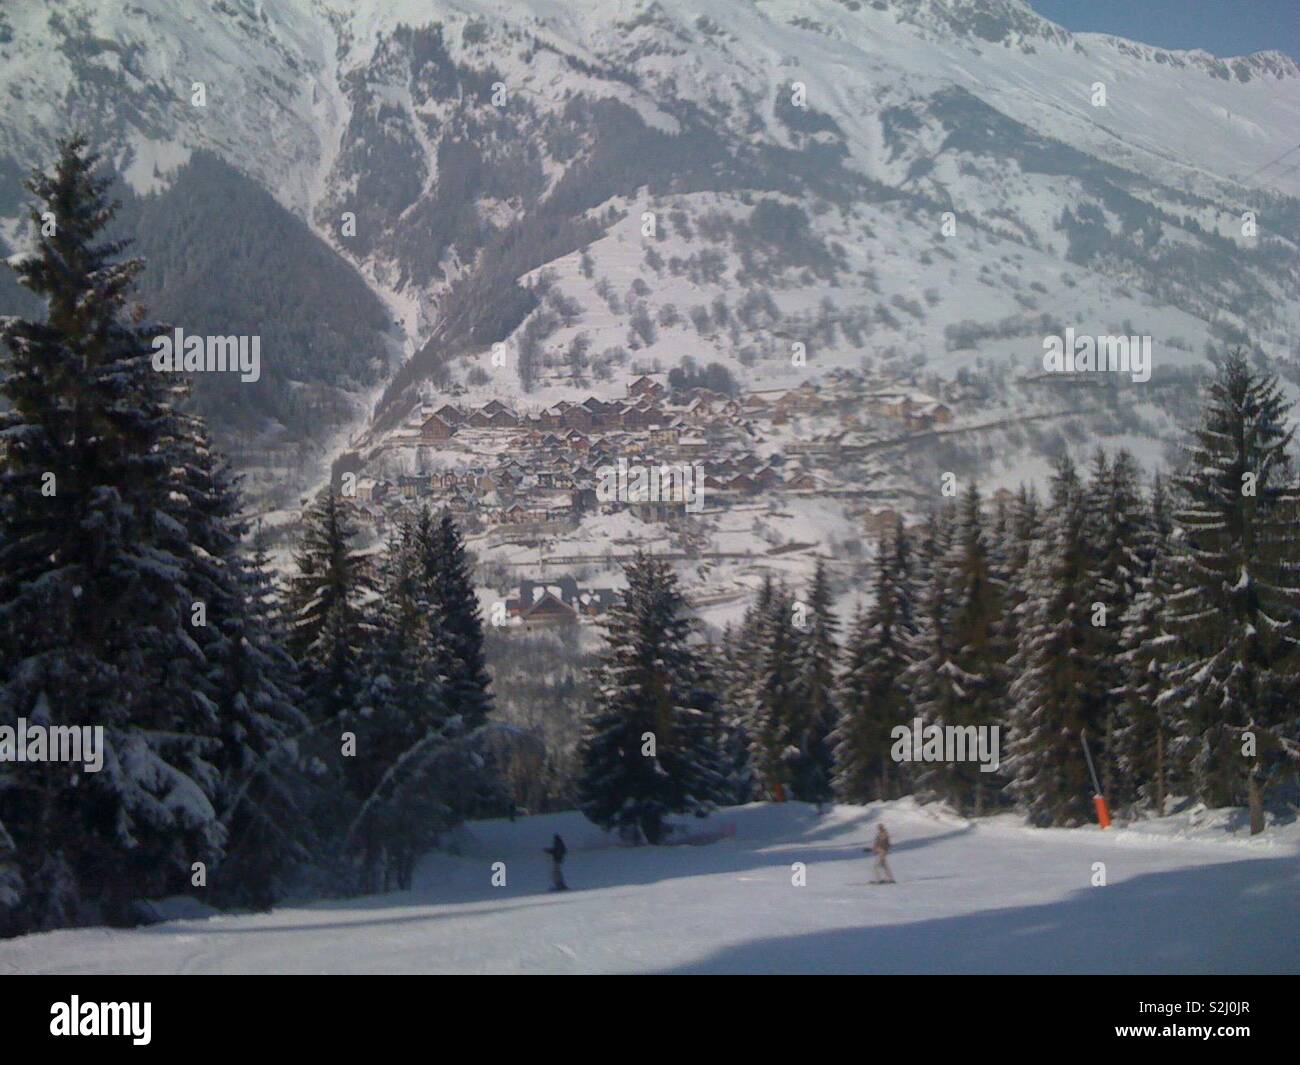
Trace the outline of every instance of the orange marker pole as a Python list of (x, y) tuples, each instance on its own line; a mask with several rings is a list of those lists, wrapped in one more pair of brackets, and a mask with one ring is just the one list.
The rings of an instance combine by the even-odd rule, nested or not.
[(1097, 793), (1094, 797), (1094, 803), (1100, 828), (1104, 829), (1110, 826), (1111, 821), (1106, 801), (1104, 796)]

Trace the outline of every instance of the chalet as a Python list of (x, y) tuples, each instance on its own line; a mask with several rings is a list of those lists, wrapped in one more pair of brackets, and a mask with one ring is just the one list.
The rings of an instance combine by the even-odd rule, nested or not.
[(509, 412), (509, 408), (499, 400), (493, 399), (482, 406), (483, 412), (489, 416), (504, 411)]
[[(493, 428), (519, 428), (519, 418), (507, 408), (502, 407), (488, 414), (488, 425)], [(484, 413), (488, 413), (485, 408)]]
[(627, 386), (627, 393), (628, 397), (660, 399), (665, 395), (666, 389), (664, 385), (649, 375), (642, 375)]
[(440, 441), (448, 439), (456, 432), (456, 427), (445, 420), (438, 414), (433, 414), (422, 422), (420, 428), (420, 440), (425, 441)]
[(777, 401), (777, 405), (787, 410), (816, 411), (821, 407), (822, 401), (817, 387), (810, 382), (806, 382), (797, 388), (788, 392)]
[(664, 418), (662, 411), (648, 403), (642, 403), (630, 409), (625, 409), (622, 418), (622, 428), (634, 430), (644, 429), (662, 422)]
[(804, 470), (795, 474), (785, 481), (782, 487), (790, 491), (814, 491), (823, 488), (821, 481), (811, 473)]
[(466, 421), (466, 425), (472, 428), (488, 428), (491, 424), (491, 415), (480, 409), (476, 409), (468, 414)]
[(600, 428), (606, 425), (611, 414), (616, 413), (619, 408), (619, 404), (611, 403), (606, 403), (593, 395), (582, 403), (581, 407), (591, 415), (593, 428)]
[(565, 415), (571, 404), (566, 401), (560, 401), (540, 413), (539, 420), (544, 427), (550, 429), (558, 429), (565, 426)]
[(715, 404), (709, 399), (702, 397), (697, 397), (689, 402), (683, 409), (683, 417), (693, 424), (700, 424), (711, 420), (715, 415)]
[(781, 475), (774, 469), (770, 466), (766, 466), (751, 475), (754, 483), (760, 488), (771, 488), (782, 483)]
[(577, 612), (571, 607), (546, 589), (538, 599), (519, 613), (521, 624), (527, 628), (575, 624), (578, 619)]
[(565, 445), (572, 450), (581, 451), (588, 451), (591, 446), (590, 438), (576, 428), (570, 430), (564, 434), (563, 441)]
[(565, 623), (576, 620), (580, 616), (598, 616), (604, 613), (618, 601), (620, 594), (611, 589), (581, 589), (573, 577), (559, 577), (544, 582), (522, 581), (517, 595), (506, 600), (507, 615), (536, 624)]
[(591, 411), (584, 406), (578, 405), (569, 405), (564, 412), (562, 421), (563, 427), (589, 431), (595, 426), (596, 419)]
[(449, 425), (456, 426), (464, 424), (467, 415), (457, 406), (453, 404), (445, 404), (433, 412)]

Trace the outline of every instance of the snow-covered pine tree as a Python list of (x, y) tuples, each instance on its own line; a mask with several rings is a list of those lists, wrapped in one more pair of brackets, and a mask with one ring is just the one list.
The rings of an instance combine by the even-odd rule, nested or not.
[(446, 704), (450, 713), (460, 716), (466, 729), (474, 730), (486, 722), (493, 705), (488, 689), (492, 680), (485, 666), (482, 624), (470, 561), (459, 531), (450, 513), (445, 512), (435, 520), (425, 511), (421, 516), (415, 531), (415, 540), (422, 562), (430, 608), (439, 625), (440, 670), (444, 678)]
[(1175, 573), (1181, 587), (1170, 599), (1169, 624), (1180, 643), (1165, 699), (1181, 723), (1183, 749), (1199, 793), (1215, 806), (1249, 801), (1252, 834), (1264, 830), (1263, 793), (1296, 728), (1296, 613), (1300, 600), (1300, 539), (1296, 537), (1297, 492), (1288, 451), (1295, 430), (1288, 423), (1289, 406), (1275, 377), (1253, 370), (1241, 348), (1226, 355), (1209, 384), (1200, 424), (1187, 447), (1188, 467), (1177, 479), (1178, 496), (1172, 517), (1183, 535)]
[(1116, 771), (1116, 805), (1145, 806), (1162, 814), (1172, 779), (1169, 756), (1171, 733), (1167, 707), (1159, 701), (1168, 686), (1168, 674), (1176, 639), (1169, 633), (1166, 617), (1167, 604), (1173, 592), (1169, 538), (1172, 530), (1163, 480), (1157, 475), (1153, 481), (1146, 518), (1139, 531), (1136, 549), (1140, 570), (1137, 591), (1124, 617), (1121, 662), (1124, 674), (1119, 717), (1114, 733), (1114, 756)]
[(38, 234), (36, 250), (15, 262), (19, 281), (48, 304), (45, 322), (8, 319), (1, 336), (10, 353), (1, 387), (9, 406), (0, 419), (8, 450), (0, 474), (0, 721), (104, 728), (104, 766), (97, 774), (71, 763), (10, 763), (0, 768), (0, 819), (14, 842), (22, 879), (18, 907), (8, 912), (6, 931), (46, 927), (96, 915), (112, 923), (129, 921), (132, 901), (187, 888), (192, 862), (217, 860), (223, 835), (214, 804), (220, 774), (211, 757), (220, 744), (208, 662), (190, 632), (193, 604), (200, 598), (183, 505), (173, 495), (172, 471), (188, 459), (177, 447), (176, 386), (152, 368), (153, 323), (128, 321), (125, 306), (142, 262), (118, 258), (126, 245), (102, 239), (115, 210), (83, 138), (62, 140), (52, 174), (34, 173), (26, 186), (38, 201), (29, 214)]
[(640, 553), (626, 568), (627, 589), (621, 602), (611, 609), (604, 636), (605, 647), (594, 670), (594, 699), (586, 720), (581, 750), (580, 806), (588, 818), (602, 827), (637, 831), (652, 845), (664, 839), (665, 819), (673, 813), (706, 813), (722, 793), (723, 781), (712, 740), (716, 733), (692, 636), (694, 627), (670, 565)]
[(1085, 531), (1083, 490), (1076, 469), (1067, 456), (1057, 463), (1041, 540), (1036, 543), (1023, 577), (1025, 600), (1018, 648), (1012, 659), (1011, 709), (1008, 769), (1012, 776), (1009, 788), (1036, 825), (1070, 825), (1084, 823), (1089, 816), (1091, 787), (1080, 743), (1081, 729), (1097, 736), (1099, 708), (1094, 697), (1095, 666), (1090, 604), (1094, 583)]
[(1136, 462), (1127, 450), (1120, 450), (1112, 460), (1098, 448), (1085, 494), (1087, 537), (1093, 552), (1094, 583), (1091, 597), (1094, 646), (1092, 657), (1098, 671), (1093, 695), (1099, 706), (1100, 721), (1097, 748), (1094, 753), (1104, 795), (1111, 803), (1116, 800), (1117, 771), (1113, 737), (1123, 710), (1126, 679), (1123, 657), (1125, 619), (1136, 596), (1145, 565), (1138, 553), (1146, 514)]
[(759, 631), (762, 619), (770, 608), (774, 587), (770, 579), (765, 579), (756, 596), (747, 606), (740, 624), (733, 632), (725, 633), (723, 645), (724, 669), (718, 684), (724, 741), (723, 750), (724, 770), (732, 784), (733, 802), (751, 802), (759, 788), (752, 759), (753, 737), (751, 733), (752, 689), (760, 664)]
[[(952, 599), (949, 626), (948, 655), (935, 677), (936, 695), (933, 723), (968, 729), (1004, 728), (1004, 691), (1007, 680), (1009, 648), (1002, 643), (998, 624), (1003, 612), (1002, 589), (992, 570), (988, 535), (984, 528), (983, 502), (977, 485), (972, 482), (962, 498), (955, 538), (947, 562)], [(969, 751), (966, 760), (939, 764), (934, 782), (959, 813), (971, 808), (976, 816), (983, 814), (986, 803), (1004, 782), (982, 768)]]
[(352, 546), (359, 532), (351, 512), (351, 505), (330, 488), (304, 513), (302, 538), (295, 559), (297, 568), (289, 580), (288, 599), (290, 612), (289, 649), (297, 661), (310, 715), (317, 724), (336, 719), (344, 729), (364, 701), (363, 659), (372, 635), (364, 605), (373, 583), (367, 560)]
[(318, 853), (317, 813), (320, 807), (318, 788), (308, 767), (310, 720), (301, 708), (305, 700), (297, 682), (297, 665), (287, 650), (280, 606), (267, 559), (264, 536), (259, 528), (253, 539), (251, 558), (236, 554), (226, 559), (237, 594), (229, 612), (219, 616), (223, 640), (219, 655), (221, 687), (216, 698), (222, 731), (222, 784), (218, 808), (227, 837), (226, 851), (212, 884), (216, 899), (232, 905), (266, 907), (295, 888), (299, 870), (313, 861)]
[(802, 623), (796, 634), (796, 666), (799, 695), (793, 708), (794, 732), (800, 754), (793, 769), (792, 790), (795, 799), (820, 805), (831, 801), (834, 766), (831, 736), (838, 723), (837, 686), (838, 639), (839, 625), (833, 610), (833, 596), (824, 562), (819, 559), (799, 617)]
[(749, 737), (747, 723), (747, 705), (744, 698), (747, 687), (746, 661), (744, 653), (746, 645), (739, 632), (743, 632), (753, 608), (746, 610), (746, 619), (738, 629), (729, 624), (725, 626), (718, 645), (711, 650), (710, 674), (718, 699), (718, 725), (721, 731), (720, 755), (726, 790), (726, 803), (735, 804), (750, 802), (752, 789), (752, 774), (749, 758)]
[(799, 754), (796, 713), (799, 696), (799, 679), (796, 657), (797, 634), (793, 621), (794, 599), (785, 585), (771, 585), (768, 579), (760, 596), (767, 608), (758, 616), (753, 666), (746, 698), (749, 708), (750, 757), (758, 793), (768, 799), (780, 802), (788, 799)]
[[(924, 523), (917, 552), (918, 596), (916, 653), (900, 681), (911, 711), (908, 721), (918, 717), (927, 725), (941, 723), (952, 699), (952, 688), (941, 679), (940, 672), (950, 657), (952, 604), (950, 567), (956, 531), (956, 513), (952, 504), (931, 510)], [(947, 797), (944, 775), (931, 764), (913, 763), (908, 770), (914, 792), (929, 797)]]
[(833, 738), (836, 773), (834, 782), (837, 795), (846, 801), (859, 803), (894, 797), (906, 781), (907, 766), (893, 766), (891, 730), (899, 725), (911, 728), (911, 707), (898, 682), (917, 654), (916, 608), (910, 542), (900, 518), (891, 536), (877, 547), (874, 599), (868, 610), (855, 619), (844, 650), (844, 664), (838, 691), (841, 716)]
[(360, 807), (350, 831), (350, 841), (359, 857), (362, 890), (408, 886), (416, 857), (457, 821), (458, 796), (439, 793), (425, 777), (434, 758), (463, 730), (459, 719), (450, 723), (441, 668), (445, 658), (439, 643), (443, 630), (431, 607), (414, 529), (408, 524), (390, 535), (377, 575), (377, 597), (368, 604), (370, 639), (363, 652), (364, 686), (361, 709), (356, 719), (357, 755), (349, 769), (349, 788)]

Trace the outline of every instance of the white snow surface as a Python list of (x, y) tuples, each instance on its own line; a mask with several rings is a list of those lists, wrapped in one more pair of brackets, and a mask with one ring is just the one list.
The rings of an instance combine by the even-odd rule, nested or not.
[[(1181, 815), (1113, 829), (1037, 830), (1008, 815), (973, 823), (907, 799), (866, 806), (836, 806), (819, 816), (811, 806), (759, 804), (725, 810), (704, 821), (685, 820), (697, 837), (734, 828), (734, 836), (698, 845), (625, 848), (575, 813), (473, 823), (460, 835), (460, 855), (432, 854), (421, 865), (411, 892), (281, 907), (271, 913), (173, 921), (138, 930), (85, 929), (40, 934), (0, 943), (1, 973), (931, 973), (1300, 973), (1300, 825), (1275, 825), (1253, 841), (1246, 835), (1244, 811), (1190, 810)], [(890, 860), (898, 884), (873, 886), (867, 847), (882, 820), (895, 840)], [(569, 893), (549, 893), (549, 860), (541, 853), (556, 830), (567, 839)], [(506, 863), (507, 886), (490, 886), (494, 862)], [(792, 884), (795, 862), (806, 866), (806, 887)], [(1105, 863), (1106, 886), (1092, 886), (1097, 862)]]

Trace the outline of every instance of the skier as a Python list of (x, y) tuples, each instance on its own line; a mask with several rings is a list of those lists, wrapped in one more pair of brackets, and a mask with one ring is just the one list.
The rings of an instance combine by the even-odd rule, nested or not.
[(552, 847), (544, 849), (544, 853), (551, 855), (553, 863), (552, 871), (553, 883), (551, 890), (559, 891), (568, 889), (563, 877), (562, 866), (567, 850), (566, 845), (558, 833), (553, 836)]
[(873, 869), (874, 883), (896, 883), (887, 863), (886, 857), (891, 847), (891, 841), (888, 833), (883, 823), (878, 826), (877, 833), (871, 848), (864, 848), (864, 852), (870, 852), (876, 854), (876, 859)]

